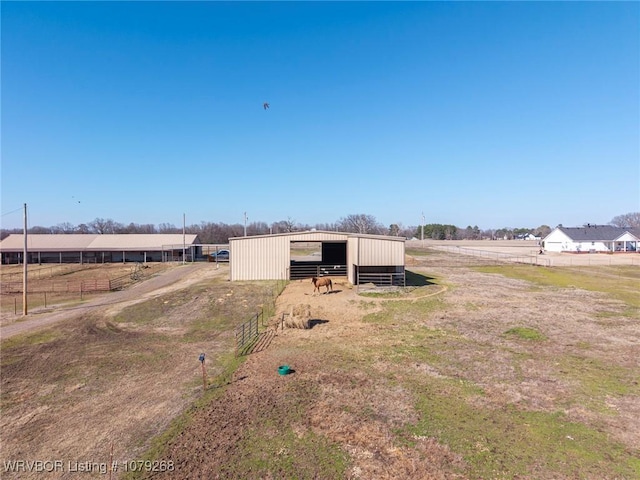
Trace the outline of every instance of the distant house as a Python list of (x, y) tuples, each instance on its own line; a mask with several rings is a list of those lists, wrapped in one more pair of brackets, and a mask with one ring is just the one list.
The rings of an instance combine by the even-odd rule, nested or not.
[(639, 252), (640, 246), (640, 229), (625, 228), (606, 225), (589, 225), (582, 227), (557, 227), (543, 239), (542, 246), (545, 251), (551, 252), (596, 253)]
[[(27, 263), (90, 263), (182, 261), (184, 253), (184, 259), (189, 261), (201, 257), (201, 248), (197, 235), (169, 234), (27, 234)], [(0, 251), (2, 264), (10, 264), (23, 263), (25, 245), (23, 234), (11, 234), (0, 242)]]
[(541, 237), (535, 236), (535, 235), (531, 233), (527, 233), (525, 234), (521, 234), (516, 237), (516, 239), (521, 240), (541, 240)]

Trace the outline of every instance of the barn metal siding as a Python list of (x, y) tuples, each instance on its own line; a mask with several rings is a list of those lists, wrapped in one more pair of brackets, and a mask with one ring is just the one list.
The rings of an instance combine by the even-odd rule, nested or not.
[(288, 275), (288, 268), (290, 261), (290, 253), (289, 238), (285, 236), (259, 236), (230, 239), (230, 281), (245, 280), (261, 280), (286, 279)]
[(400, 241), (393, 241), (376, 239), (364, 237), (360, 237), (359, 244), (360, 253), (357, 264), (361, 266), (391, 266), (404, 265), (404, 242)]

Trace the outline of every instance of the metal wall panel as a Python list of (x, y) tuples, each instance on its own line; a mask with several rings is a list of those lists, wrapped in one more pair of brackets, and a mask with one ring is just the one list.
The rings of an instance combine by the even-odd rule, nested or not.
[(231, 281), (242, 280), (261, 280), (286, 279), (288, 275), (288, 268), (290, 261), (290, 253), (289, 238), (285, 236), (280, 236), (262, 237), (251, 237), (230, 239), (230, 277)]
[(359, 238), (360, 243), (359, 247), (360, 251), (358, 262), (359, 266), (383, 266), (404, 265), (404, 242), (400, 241), (393, 241), (376, 239), (364, 237)]

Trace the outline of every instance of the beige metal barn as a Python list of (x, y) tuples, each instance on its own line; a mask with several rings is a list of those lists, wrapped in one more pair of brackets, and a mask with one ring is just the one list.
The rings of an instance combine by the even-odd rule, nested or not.
[[(124, 262), (159, 262), (184, 260), (191, 261), (201, 256), (197, 235), (167, 234), (27, 234), (27, 263), (101, 263)], [(23, 263), (24, 249), (24, 234), (11, 234), (0, 242), (0, 251), (3, 264)]]
[[(311, 230), (302, 232), (233, 238), (229, 239), (230, 257), (230, 281), (250, 280), (298, 279), (316, 276), (344, 276), (354, 285), (373, 283), (377, 285), (405, 285), (405, 237), (396, 237)], [(308, 244), (315, 243), (318, 251), (302, 259), (295, 256), (295, 244)]]

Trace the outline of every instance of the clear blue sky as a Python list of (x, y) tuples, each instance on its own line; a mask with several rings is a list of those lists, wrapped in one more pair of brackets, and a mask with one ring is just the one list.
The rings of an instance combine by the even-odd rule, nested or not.
[(424, 211), (425, 222), (487, 228), (606, 224), (615, 216), (640, 210), (640, 3), (636, 2), (115, 2), (1, 2), (2, 73), (2, 228), (22, 227), (22, 203), (29, 204), (29, 227), (87, 223), (98, 217), (123, 223), (183, 225), (204, 222), (243, 223), (246, 211), (250, 222), (290, 220), (306, 224), (331, 223), (351, 214), (371, 214), (382, 224), (420, 225)]

